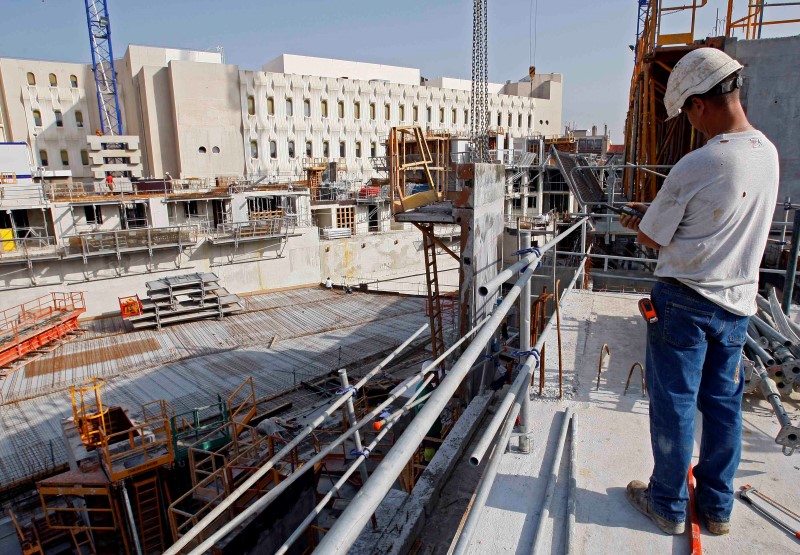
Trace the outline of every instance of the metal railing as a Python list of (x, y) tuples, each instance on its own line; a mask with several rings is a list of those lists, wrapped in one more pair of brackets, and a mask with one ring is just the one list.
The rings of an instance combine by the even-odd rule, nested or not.
[(0, 339), (5, 342), (12, 338), (16, 340), (19, 336), (20, 329), (37, 328), (42, 325), (56, 314), (85, 309), (85, 302), (82, 292), (54, 292), (0, 312)]
[(115, 253), (119, 256), (123, 251), (140, 250), (150, 250), (170, 246), (182, 247), (195, 245), (198, 240), (198, 230), (196, 226), (170, 226), (168, 227), (149, 227), (138, 229), (119, 230), (96, 232), (64, 237), (65, 245), (65, 256), (81, 255), (85, 258), (89, 256)]

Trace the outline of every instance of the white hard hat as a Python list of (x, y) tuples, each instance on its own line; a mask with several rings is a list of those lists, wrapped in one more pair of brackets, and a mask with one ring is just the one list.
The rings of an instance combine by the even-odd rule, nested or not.
[(687, 99), (691, 96), (706, 93), (716, 85), (743, 68), (741, 64), (719, 49), (707, 47), (703, 47), (692, 51), (683, 56), (674, 67), (669, 77), (664, 98), (668, 119), (676, 117)]

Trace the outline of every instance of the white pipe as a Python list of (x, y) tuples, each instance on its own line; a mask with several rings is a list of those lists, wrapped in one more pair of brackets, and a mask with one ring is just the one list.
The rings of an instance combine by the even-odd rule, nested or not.
[(567, 499), (567, 519), (566, 542), (566, 555), (570, 555), (576, 552), (574, 544), (575, 536), (576, 514), (577, 466), (576, 442), (577, 430), (576, 431), (577, 419), (577, 414), (573, 414), (571, 425), (569, 429), (569, 440), (570, 444), (569, 459), (568, 492)]
[(368, 483), (356, 495), (334, 525), (323, 538), (318, 548), (321, 553), (345, 553), (354, 543), (361, 531), (391, 487), (427, 433), (468, 373), (472, 365), (482, 354), (483, 348), (491, 339), (520, 293), (524, 285), (534, 273), (535, 267), (529, 266), (522, 274), (475, 338), (451, 368), (432, 396), (401, 436), (395, 445), (376, 469)]
[[(482, 296), (487, 296), (489, 292), (497, 290), (504, 283), (518, 272), (527, 266), (538, 264), (541, 259), (541, 255), (537, 257), (536, 253), (529, 253), (518, 261), (502, 271), (494, 278), (482, 286), (478, 287), (478, 293)], [(555, 246), (558, 242), (570, 234), (585, 222), (589, 218), (583, 218), (539, 249), (542, 255), (548, 250)]]
[(429, 324), (424, 324), (416, 332), (393, 351), (368, 373), (350, 390), (345, 392), (328, 407), (323, 413), (319, 415), (309, 424), (289, 443), (255, 472), (223, 501), (165, 551), (165, 555), (173, 555), (178, 553), (191, 542), (195, 539), (195, 537), (220, 516), (240, 497), (251, 489), (274, 467), (275, 463), (287, 455), (343, 404), (354, 395), (354, 391), (360, 388), (383, 369), (396, 355), (406, 347), (427, 328)]
[(562, 423), (556, 451), (554, 458), (551, 465), (549, 476), (544, 498), (541, 504), (541, 509), (536, 529), (536, 536), (531, 551), (531, 555), (538, 555), (542, 550), (543, 529), (544, 523), (549, 515), (550, 505), (554, 492), (568, 430), (573, 414), (573, 409), (571, 406), (566, 409)]
[(468, 517), (458, 537), (455, 547), (451, 549), (452, 555), (464, 555), (467, 551), (478, 521), (477, 516), (487, 500), (501, 460), (513, 430), (513, 425), (520, 410), (520, 402), (514, 405), (511, 411), (510, 417), (506, 422), (481, 478), (479, 487), (470, 506)]
[[(480, 329), (490, 320), (487, 316), (423, 371), (408, 380), (392, 392), (387, 399), (369, 413), (354, 426), (344, 433), (288, 477), (216, 531), (199, 545), (190, 552), (199, 554), (211, 549), (213, 545), (250, 516), (269, 504), (301, 475), (342, 443), (359, 429), (368, 423), (408, 389), (420, 381), (427, 374), (438, 371), (437, 365), (462, 343)], [(234, 501), (251, 486), (248, 480), (214, 509), (227, 510)], [(193, 537), (200, 533), (204, 528), (213, 522), (213, 518), (207, 521), (208, 515), (191, 529), (181, 540), (193, 533)], [(177, 541), (164, 555), (170, 555), (177, 553), (181, 546), (176, 549)], [(264, 467), (260, 467), (257, 473), (261, 472)], [(276, 458), (272, 458), (268, 465)]]
[[(319, 515), (330, 500), (340, 489), (354, 473), (356, 469), (364, 465), (366, 458), (362, 452), (353, 463), (309, 514), (293, 533), (276, 552), (275, 555), (283, 555), (305, 531), (314, 519)], [(381, 430), (367, 448), (371, 452), (399, 420), (401, 416), (416, 406), (426, 401), (432, 395), (432, 391), (416, 400), (413, 396), (403, 405), (402, 410), (395, 413), (386, 420)], [(433, 374), (426, 380), (425, 385), (432, 380)], [(424, 389), (424, 385), (420, 390)]]
[(123, 492), (123, 500), (125, 505), (126, 511), (131, 529), (131, 534), (138, 555), (142, 555), (142, 551), (132, 509), (129, 498), (126, 485), (123, 481), (122, 494)]
[[(519, 321), (520, 340), (519, 343), (521, 351), (529, 351), (531, 347), (531, 331), (530, 327), (531, 311), (531, 282), (528, 280), (522, 290), (520, 298), (519, 307), (520, 316)], [(519, 447), (521, 452), (526, 454), (530, 452), (530, 440), (528, 436), (532, 426), (530, 410), (530, 400), (529, 395), (524, 395), (522, 401), (522, 419), (519, 440)], [(531, 245), (531, 233), (522, 231), (520, 235), (522, 249), (528, 249)], [(526, 366), (531, 360), (526, 360)], [(530, 370), (524, 372), (527, 376)], [(483, 440), (488, 439), (484, 434)], [(495, 415), (500, 414), (500, 410)], [(504, 416), (506, 411), (502, 411)]]

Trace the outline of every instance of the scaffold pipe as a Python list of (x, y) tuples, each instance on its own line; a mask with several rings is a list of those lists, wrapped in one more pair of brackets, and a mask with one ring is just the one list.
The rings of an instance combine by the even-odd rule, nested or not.
[(485, 296), (501, 287), (506, 281), (527, 267), (538, 263), (541, 259), (544, 253), (552, 248), (560, 241), (566, 237), (579, 227), (583, 225), (588, 221), (588, 217), (584, 217), (566, 230), (538, 249), (539, 253), (532, 252), (526, 255), (517, 262), (502, 271), (494, 278), (484, 285), (479, 287), (478, 291), (481, 296)]
[[(350, 478), (358, 468), (362, 467), (367, 456), (362, 452), (321, 500), (292, 534), (276, 552), (275, 555), (283, 555), (305, 531), (308, 527), (321, 512), (330, 500)], [(426, 401), (432, 394), (432, 392), (418, 398), (412, 397), (403, 405), (402, 409), (386, 419), (385, 424), (367, 448), (367, 452), (372, 452), (383, 438), (399, 420), (401, 416), (407, 413), (413, 408)]]
[(352, 389), (346, 391), (308, 425), (291, 441), (273, 457), (262, 466), (250, 477), (219, 505), (215, 508), (167, 550), (164, 555), (177, 554), (197, 536), (204, 528), (210, 524), (226, 510), (226, 504), (229, 500), (231, 504), (250, 489), (255, 487), (256, 483), (264, 477), (274, 465), (278, 461), (287, 455), (331, 415), (355, 395), (358, 390), (380, 371), (415, 339), (429, 327), (426, 323), (394, 350), (355, 384)]
[[(425, 383), (428, 383), (438, 369), (438, 363), (442, 361), (463, 342), (481, 329), (491, 319), (487, 316), (424, 370), (406, 381), (404, 385), (398, 387), (378, 406), (362, 418), (359, 422), (344, 433), (288, 477), (216, 531), (190, 552), (199, 554), (211, 549), (213, 545), (253, 514), (269, 504), (301, 475), (321, 460), (357, 431), (369, 423), (403, 393), (423, 379), (426, 374), (430, 374)], [(251, 477), (221, 503), (166, 551), (164, 555), (172, 555), (176, 554), (226, 510), (242, 495), (252, 488)], [(253, 476), (264, 476), (279, 455), (275, 455), (264, 467), (260, 467)], [(213, 514), (217, 509), (221, 509), (217, 515)], [(286, 447), (280, 452), (285, 454)], [(331, 412), (330, 407), (325, 413)], [(420, 331), (424, 331), (426, 324)], [(335, 407), (340, 407), (342, 402)], [(184, 538), (188, 538), (184, 543)]]
[[(400, 437), (395, 445), (376, 469), (368, 482), (356, 495), (334, 525), (323, 538), (317, 549), (322, 553), (346, 553), (355, 541), (363, 528), (394, 483), (400, 473), (446, 405), (468, 373), (475, 361), (481, 356), (486, 345), (492, 338), (520, 294), (524, 285), (531, 279), (536, 267), (529, 263), (526, 268), (459, 359), (454, 364), (429, 400)], [(570, 231), (582, 224), (582, 221), (570, 228)], [(553, 245), (543, 247), (543, 252)]]

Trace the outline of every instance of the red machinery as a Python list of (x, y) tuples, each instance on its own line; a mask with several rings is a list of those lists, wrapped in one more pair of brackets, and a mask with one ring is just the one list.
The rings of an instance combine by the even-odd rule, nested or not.
[(5, 367), (53, 342), (63, 338), (79, 328), (77, 320), (80, 315), (86, 311), (83, 292), (71, 292), (67, 293), (55, 292), (0, 312), (0, 368)]

